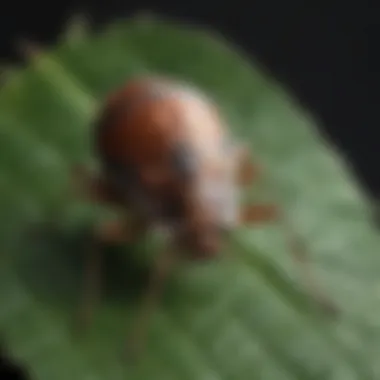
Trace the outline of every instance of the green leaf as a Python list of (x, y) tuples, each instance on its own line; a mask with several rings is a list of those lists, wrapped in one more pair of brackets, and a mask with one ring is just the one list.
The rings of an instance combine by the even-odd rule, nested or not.
[[(350, 172), (349, 167), (319, 135), (311, 118), (277, 84), (248, 63), (248, 59), (221, 38), (208, 32), (145, 17), (117, 23), (97, 35), (82, 33), (83, 29), (74, 29), (63, 42), (49, 51), (37, 53), (23, 70), (16, 71), (0, 90), (0, 203), (1, 211), (0, 336), (10, 354), (37, 380), (133, 379), (240, 380), (265, 379), (362, 380), (379, 378), (380, 332), (378, 324), (380, 282), (378, 278), (380, 238), (371, 221), (370, 206)], [(136, 73), (156, 72), (180, 77), (197, 85), (219, 102), (235, 133), (251, 143), (254, 154), (266, 169), (268, 179), (253, 190), (252, 197), (271, 198), (283, 206), (293, 226), (308, 244), (316, 278), (339, 305), (342, 314), (333, 322), (314, 310), (305, 299), (303, 283), (290, 256), (282, 225), (268, 225), (252, 230), (241, 228), (234, 237), (227, 256), (206, 265), (185, 264), (169, 281), (162, 301), (151, 323), (146, 350), (136, 366), (122, 360), (120, 354), (128, 330), (139, 307), (139, 300), (144, 289), (149, 262), (137, 259), (148, 246), (131, 250), (117, 249), (105, 252), (103, 257), (104, 293), (89, 331), (79, 339), (72, 332), (73, 318), (79, 299), (89, 227), (107, 211), (74, 199), (69, 193), (69, 166), (79, 162), (95, 163), (90, 150), (91, 125), (99, 104), (107, 93)], [(29, 225), (47, 220), (56, 219), (55, 233), (32, 235)]]

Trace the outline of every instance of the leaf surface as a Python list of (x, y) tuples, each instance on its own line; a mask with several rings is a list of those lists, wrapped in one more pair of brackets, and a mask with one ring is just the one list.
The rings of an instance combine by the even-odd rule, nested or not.
[[(380, 330), (378, 324), (380, 283), (378, 279), (380, 239), (370, 220), (369, 205), (350, 172), (349, 168), (317, 133), (312, 119), (273, 81), (249, 64), (247, 58), (221, 38), (210, 33), (157, 20), (137, 20), (116, 23), (97, 35), (85, 35), (83, 31), (68, 33), (68, 38), (50, 51), (38, 54), (26, 68), (18, 71), (0, 91), (0, 213), (2, 251), (0, 274), (0, 334), (12, 356), (28, 369), (34, 380), (152, 379), (217, 380), (287, 379), (360, 380), (379, 378)], [(141, 249), (107, 251), (104, 257), (104, 294), (87, 335), (79, 339), (72, 334), (73, 315), (79, 300), (87, 240), (85, 231), (107, 211), (69, 197), (68, 178), (70, 166), (80, 161), (93, 163), (90, 142), (91, 125), (99, 105), (106, 94), (134, 74), (147, 72), (173, 75), (194, 83), (219, 102), (234, 132), (250, 144), (255, 155), (266, 168), (268, 179), (252, 191), (252, 197), (277, 200), (284, 207), (295, 228), (308, 244), (316, 277), (343, 311), (339, 319), (332, 322), (310, 309), (302, 295), (303, 285), (289, 253), (283, 228), (276, 225), (238, 231), (224, 258), (211, 264), (183, 266), (169, 282), (162, 303), (152, 321), (147, 349), (138, 367), (122, 362), (120, 354), (127, 330), (138, 308), (146, 277), (147, 263), (138, 260)], [(59, 233), (32, 238), (26, 229), (28, 223), (55, 217), (60, 223)]]

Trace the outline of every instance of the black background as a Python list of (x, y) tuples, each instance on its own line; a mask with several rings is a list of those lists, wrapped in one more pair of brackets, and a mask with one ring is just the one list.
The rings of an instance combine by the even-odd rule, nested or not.
[(380, 121), (376, 106), (380, 73), (376, 56), (369, 57), (370, 38), (377, 45), (376, 37), (379, 31), (379, 5), (362, 0), (332, 0), (324, 2), (320, 0), (265, 0), (224, 2), (215, 0), (191, 1), (177, 1), (172, 4), (157, 1), (149, 3), (141, 1), (135, 6), (129, 0), (45, 2), (32, 1), (24, 5), (24, 1), (14, 0), (2, 5), (0, 13), (0, 29), (1, 33), (0, 50), (1, 61), (18, 59), (14, 48), (14, 40), (20, 36), (44, 43), (53, 43), (57, 35), (63, 28), (68, 16), (77, 11), (89, 13), (95, 25), (100, 25), (117, 17), (129, 16), (139, 10), (152, 10), (164, 15), (177, 17), (192, 23), (213, 26), (268, 67), (275, 77), (293, 89), (293, 93), (324, 123), (324, 130), (352, 163), (364, 186), (372, 196), (380, 196), (380, 172), (378, 166), (380, 159), (378, 132)]

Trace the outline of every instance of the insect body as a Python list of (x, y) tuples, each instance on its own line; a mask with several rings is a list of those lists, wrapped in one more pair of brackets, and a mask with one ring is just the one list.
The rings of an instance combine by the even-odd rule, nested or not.
[(237, 172), (238, 148), (233, 145), (216, 107), (194, 90), (183, 85), (159, 78), (142, 78), (134, 81), (111, 97), (98, 126), (95, 143), (98, 155), (102, 162), (104, 174), (114, 191), (123, 196), (135, 213), (146, 220), (149, 225), (161, 224), (170, 229), (177, 244), (193, 255), (211, 255), (220, 248), (221, 236), (224, 232), (238, 223), (238, 190), (235, 176)]
[(100, 161), (100, 173), (96, 178), (83, 173), (81, 179), (87, 178), (84, 184), (87, 192), (99, 201), (103, 201), (128, 210), (134, 217), (127, 222), (104, 226), (98, 231), (104, 239), (126, 238), (131, 240), (150, 228), (160, 228), (168, 231), (168, 248), (159, 258), (148, 291), (137, 331), (143, 332), (144, 321), (158, 296), (163, 282), (174, 261), (185, 253), (191, 258), (207, 258), (219, 254), (228, 233), (241, 224), (274, 220), (278, 217), (278, 209), (272, 205), (241, 205), (240, 190), (254, 180), (256, 171), (246, 150), (230, 136), (226, 123), (217, 106), (198, 91), (185, 84), (159, 77), (144, 77), (132, 80), (123, 87), (110, 95), (97, 121), (94, 136), (95, 152)]

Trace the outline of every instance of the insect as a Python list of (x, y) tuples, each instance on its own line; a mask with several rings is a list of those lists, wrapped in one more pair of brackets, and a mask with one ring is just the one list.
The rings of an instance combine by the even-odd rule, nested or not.
[[(100, 163), (99, 174), (93, 175), (83, 169), (75, 174), (85, 194), (97, 202), (103, 202), (128, 212), (130, 217), (103, 224), (97, 229), (97, 237), (106, 241), (132, 241), (140, 237), (151, 228), (166, 232), (167, 248), (159, 255), (148, 286), (134, 333), (134, 344), (138, 346), (143, 344), (149, 318), (160, 296), (167, 275), (174, 269), (176, 261), (184, 257), (200, 260), (217, 257), (229, 233), (242, 224), (251, 224), (277, 220), (281, 216), (278, 207), (271, 204), (242, 204), (240, 194), (244, 188), (251, 185), (259, 176), (260, 170), (253, 164), (248, 150), (231, 136), (226, 122), (217, 105), (198, 90), (185, 83), (163, 77), (149, 76), (131, 79), (123, 86), (110, 94), (97, 120), (93, 134), (93, 141), (95, 153)], [(88, 271), (87, 298), (95, 275), (95, 268)], [(299, 259), (300, 247), (294, 247), (294, 251)], [(321, 304), (333, 308), (327, 301), (323, 300)], [(319, 300), (323, 299), (315, 292), (314, 296)]]

